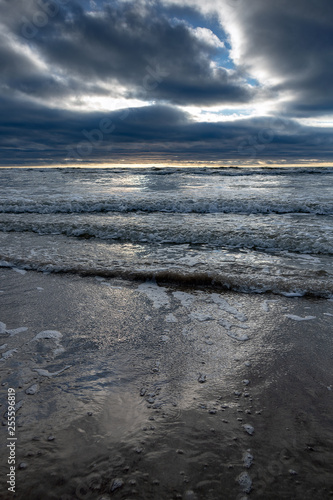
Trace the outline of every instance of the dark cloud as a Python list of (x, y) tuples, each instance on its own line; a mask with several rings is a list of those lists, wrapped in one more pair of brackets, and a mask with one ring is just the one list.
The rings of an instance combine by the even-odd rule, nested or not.
[(40, 106), (6, 100), (0, 100), (0, 115), (5, 117), (0, 128), (0, 147), (2, 151), (1, 165), (6, 165), (19, 163), (30, 164), (50, 162), (61, 163), (81, 161), (111, 161), (118, 158), (134, 159), (145, 154), (162, 159), (177, 158), (197, 160), (211, 159), (223, 161), (224, 159), (247, 160), (275, 158), (276, 159), (319, 158), (327, 160), (331, 153), (333, 140), (329, 130), (302, 126), (291, 120), (285, 120), (262, 118), (243, 120), (226, 123), (199, 123), (191, 121), (189, 115), (169, 106), (149, 106), (110, 113), (84, 113), (69, 111), (61, 111)]
[[(220, 12), (225, 31), (217, 25), (214, 15), (203, 16), (198, 0), (184, 0), (172, 5), (171, 0), (103, 1), (47, 0), (0, 0), (0, 136), (1, 164), (83, 161), (105, 161), (122, 158), (148, 157), (208, 160), (238, 159), (249, 160), (317, 158), (330, 161), (333, 149), (332, 129), (301, 125), (297, 118), (332, 114), (333, 5), (327, 0), (303, 0), (272, 2), (264, 0), (225, 0), (207, 1), (207, 5)], [(228, 106), (230, 113), (239, 108), (265, 101), (267, 97), (275, 101), (283, 120), (263, 117), (225, 121), (218, 123), (197, 122), (178, 106)], [(142, 99), (147, 106), (105, 113), (85, 110), (80, 104), (84, 98), (123, 97), (126, 106), (126, 99)], [(239, 43), (237, 66), (223, 64), (228, 60), (230, 44)], [(264, 72), (268, 79), (257, 86), (248, 84), (250, 74), (255, 78)], [(229, 28), (231, 36), (228, 43), (226, 34)]]
[[(250, 5), (246, 0), (234, 0), (234, 23), (239, 27), (243, 40), (241, 51), (241, 62), (243, 66), (254, 74), (260, 69), (264, 68), (269, 76), (277, 78), (280, 82), (271, 89), (279, 93), (287, 91), (291, 92), (292, 98), (284, 108), (285, 112), (302, 116), (333, 113), (333, 95), (331, 90), (333, 86), (333, 2), (329, 0), (280, 0), (276, 2), (270, 2), (266, 0), (252, 0)], [(226, 17), (226, 28), (230, 18)]]
[[(58, 87), (65, 87), (66, 92), (75, 91), (68, 83), (89, 81), (114, 83), (115, 93), (118, 84), (126, 86), (128, 97), (137, 97), (150, 100), (158, 99), (179, 104), (191, 104), (244, 103), (252, 100), (255, 95), (255, 90), (244, 84), (244, 77), (238, 72), (229, 72), (221, 68), (216, 69), (212, 67), (212, 60), (217, 53), (223, 49), (215, 47), (204, 38), (198, 37), (187, 23), (170, 19), (158, 8), (153, 6), (148, 9), (139, 2), (109, 2), (94, 11), (84, 8), (82, 4), (70, 0), (63, 6), (56, 7), (54, 16), (50, 17), (36, 4), (30, 2), (31, 12), (27, 13), (27, 4), (24, 8), (25, 15), (17, 15), (23, 2), (16, 0), (16, 10), (2, 11), (16, 36), (32, 48), (52, 70), (47, 79), (40, 69), (40, 83), (34, 78), (28, 78), (25, 65), (21, 66), (22, 56), (7, 46), (3, 48), (2, 59), (6, 65), (10, 64), (22, 69), (17, 75), (21, 77), (20, 82), (12, 78), (10, 82), (11, 86), (32, 95), (49, 81), (50, 96), (53, 91), (59, 92)], [(43, 16), (48, 20), (43, 27), (38, 28), (38, 22), (43, 25)], [(47, 4), (46, 0), (40, 0), (40, 5)], [(59, 5), (52, 0), (51, 5)], [(83, 84), (82, 91), (86, 90)]]

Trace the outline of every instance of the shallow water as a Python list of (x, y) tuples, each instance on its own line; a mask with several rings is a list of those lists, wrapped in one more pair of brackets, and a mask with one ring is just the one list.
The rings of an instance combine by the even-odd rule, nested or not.
[(223, 288), (241, 291), (310, 294), (329, 298), (333, 292), (333, 209), (332, 194), (333, 174), (331, 168), (254, 168), (133, 168), (86, 169), (0, 169), (0, 265), (18, 265), (26, 269), (81, 273), (130, 278), (138, 277), (182, 284), (215, 284)]

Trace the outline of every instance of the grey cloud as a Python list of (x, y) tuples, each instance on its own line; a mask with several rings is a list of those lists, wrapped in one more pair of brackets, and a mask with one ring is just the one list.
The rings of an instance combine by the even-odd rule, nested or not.
[[(25, 66), (20, 64), (23, 55), (13, 54), (9, 47), (3, 51), (2, 58), (7, 64), (9, 59), (21, 69), (20, 75), (21, 83), (11, 79), (11, 87), (23, 89), (29, 95), (41, 87), (49, 86), (51, 95), (55, 88), (60, 92), (71, 92), (70, 85), (66, 85), (66, 81), (101, 81), (125, 85), (128, 90), (127, 96), (152, 100), (157, 99), (178, 104), (194, 104), (241, 103), (248, 102), (255, 98), (257, 91), (244, 84), (244, 76), (238, 72), (229, 73), (222, 68), (214, 70), (210, 64), (216, 53), (216, 49), (204, 40), (196, 37), (185, 22), (174, 23), (160, 9), (153, 5), (144, 9), (134, 2), (109, 2), (93, 13), (74, 1), (68, 1), (64, 7), (60, 5), (57, 14), (53, 17), (30, 38), (25, 41), (22, 32), (28, 31), (27, 22), (22, 23), (23, 18), (32, 23), (38, 6), (29, 0), (31, 10), (28, 14), (27, 4), (23, 7), (24, 17), (20, 11), (23, 1), (16, 0), (16, 10), (2, 11), (14, 34), (35, 50), (49, 66), (51, 73), (48, 77), (41, 71), (39, 75), (40, 83), (34, 78), (27, 79), (27, 72)], [(61, 84), (56, 77), (58, 71), (64, 79)], [(159, 71), (157, 79), (150, 76), (152, 72)]]
[[(329, 0), (281, 0), (277, 2), (269, 2), (265, 0), (252, 0), (250, 4), (245, 0), (235, 0), (233, 12), (234, 17), (232, 22), (238, 25), (244, 39), (241, 50), (241, 64), (255, 75), (258, 68), (265, 68), (269, 75), (279, 79), (280, 83), (274, 86), (272, 90), (278, 92), (291, 92), (292, 100), (285, 105), (284, 112), (301, 116), (332, 113), (333, 109), (333, 100), (331, 90), (333, 86), (333, 71), (332, 67), (333, 53), (333, 3)], [(224, 17), (222, 11), (221, 18), (227, 30), (230, 17)]]
[[(6, 116), (0, 128), (0, 147), (2, 151), (1, 164), (29, 163), (34, 164), (49, 162), (63, 163), (80, 160), (87, 161), (108, 161), (120, 158), (134, 159), (144, 155), (158, 157), (163, 160), (177, 156), (184, 159), (199, 160), (212, 159), (221, 161), (225, 159), (243, 160), (276, 158), (281, 159), (312, 158), (315, 154), (317, 158), (326, 159), (330, 157), (332, 149), (332, 137), (329, 129), (318, 129), (302, 126), (291, 120), (281, 120), (262, 118), (235, 121), (230, 123), (198, 123), (191, 121), (188, 114), (169, 106), (151, 106), (108, 113), (82, 113), (70, 111), (62, 111), (20, 102), (11, 103), (8, 99), (0, 101), (1, 116)], [(100, 123), (106, 123), (103, 128)]]

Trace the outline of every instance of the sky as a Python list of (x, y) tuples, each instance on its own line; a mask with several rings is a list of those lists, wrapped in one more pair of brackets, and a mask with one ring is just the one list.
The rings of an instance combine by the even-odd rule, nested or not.
[(110, 1), (90, 0), (0, 0), (0, 165), (41, 165), (128, 162), (202, 162), (223, 164), (318, 163), (333, 164), (333, 0), (161, 0)]

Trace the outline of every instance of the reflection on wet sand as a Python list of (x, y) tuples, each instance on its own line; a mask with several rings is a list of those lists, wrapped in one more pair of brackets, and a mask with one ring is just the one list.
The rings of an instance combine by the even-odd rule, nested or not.
[[(176, 499), (193, 500), (283, 498), (321, 499), (329, 496), (331, 489), (332, 440), (330, 417), (332, 409), (332, 371), (329, 353), (333, 343), (329, 334), (332, 309), (332, 301), (273, 296), (222, 294), (213, 290), (183, 289), (100, 279), (50, 275), (30, 272), (25, 275), (2, 269), (0, 273), (3, 284), (0, 345), (2, 388), (14, 387), (20, 404), (17, 410), (17, 499), (24, 499)], [(0, 498), (12, 498), (2, 480)], [(1, 461), (1, 478), (8, 472), (4, 456)]]

